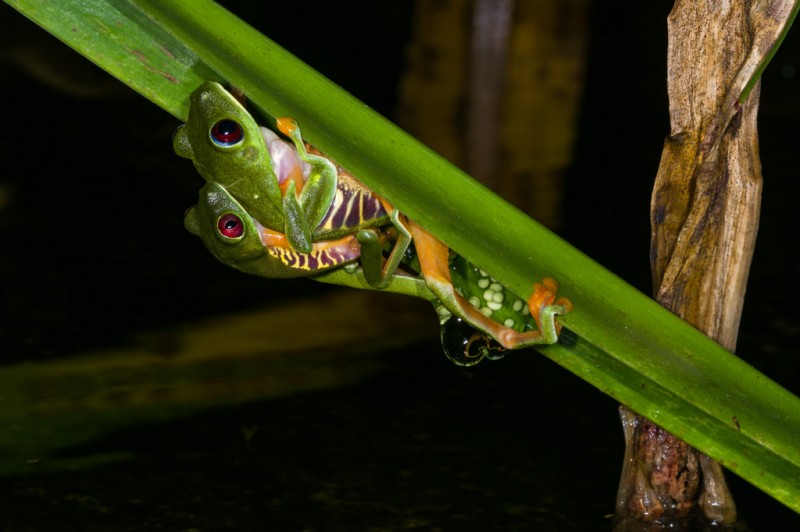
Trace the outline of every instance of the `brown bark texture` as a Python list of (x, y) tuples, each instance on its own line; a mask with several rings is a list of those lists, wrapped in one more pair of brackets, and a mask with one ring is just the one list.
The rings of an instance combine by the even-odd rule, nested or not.
[[(762, 183), (756, 123), (759, 89), (757, 83), (744, 101), (741, 97), (779, 37), (792, 8), (791, 1), (724, 0), (712, 1), (677, 0), (668, 18), (668, 83), (671, 129), (664, 146), (651, 201), (651, 260), (655, 297), (663, 305), (729, 349), (734, 351), (758, 224)], [(627, 444), (617, 501), (618, 530), (634, 529), (633, 523), (648, 523), (673, 526), (676, 522), (698, 518), (724, 525), (736, 522), (736, 508), (719, 465), (656, 425), (622, 407), (621, 414)]]

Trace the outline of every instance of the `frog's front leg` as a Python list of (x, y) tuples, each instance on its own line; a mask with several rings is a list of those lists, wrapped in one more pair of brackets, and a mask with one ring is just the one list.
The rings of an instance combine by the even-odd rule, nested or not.
[(428, 287), (437, 297), (443, 306), (454, 315), (462, 318), (478, 330), (494, 339), (505, 349), (515, 349), (535, 345), (552, 344), (557, 342), (561, 327), (555, 318), (572, 310), (572, 304), (567, 298), (556, 298), (558, 286), (557, 281), (547, 277), (540, 283), (534, 283), (532, 296), (528, 299), (528, 306), (537, 326), (537, 330), (520, 332), (499, 323), (486, 316), (458, 294), (453, 286), (448, 264), (448, 247), (415, 223), (409, 221), (409, 228), (414, 240), (422, 274)]
[(394, 275), (412, 239), (412, 235), (401, 220), (399, 211), (392, 209), (390, 205), (383, 203), (390, 212), (390, 218), (393, 226), (397, 229), (398, 235), (391, 252), (384, 263), (383, 258), (383, 243), (382, 238), (377, 229), (370, 228), (361, 230), (356, 233), (356, 238), (361, 246), (361, 266), (365, 279), (372, 288), (380, 289), (384, 288)]
[(291, 118), (278, 118), (276, 127), (294, 142), (298, 158), (311, 168), (303, 182), (289, 181), (283, 199), (283, 207), (286, 224), (285, 232), (294, 249), (305, 252), (310, 251), (313, 241), (313, 232), (323, 219), (333, 203), (338, 183), (338, 173), (334, 164), (325, 157), (308, 153), (296, 121)]
[[(415, 275), (398, 274), (397, 270), (404, 257), (412, 239), (412, 234), (406, 226), (400, 213), (387, 203), (383, 202), (384, 206), (389, 213), (392, 226), (397, 232), (397, 236), (388, 237), (388, 229), (368, 228), (357, 231), (354, 236), (360, 247), (359, 261), (348, 264), (342, 268), (323, 273), (314, 277), (317, 281), (334, 284), (349, 286), (362, 289), (382, 289), (424, 299), (435, 303), (438, 297), (430, 291), (423, 278)], [(394, 241), (392, 250), (384, 262), (384, 245), (387, 237)]]

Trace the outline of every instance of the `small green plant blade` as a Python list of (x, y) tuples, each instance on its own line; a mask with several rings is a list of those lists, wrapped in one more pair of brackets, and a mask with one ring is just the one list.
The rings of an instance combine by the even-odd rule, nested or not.
[(189, 104), (186, 96), (205, 80), (221, 80), (190, 48), (186, 47), (127, 0), (68, 0), (56, 2), (45, 2), (34, 0), (6, 0), (8, 4), (96, 64), (177, 118), (186, 120)]
[[(606, 393), (690, 443), (796, 511), (800, 511), (800, 400), (536, 223), (338, 87), (212, 1), (136, 0), (140, 12), (124, 1), (69, 0), (59, 3), (57, 17), (41, 7), (41, 2), (17, 0), (8, 2), (180, 119), (185, 117), (189, 93), (205, 79), (222, 80), (243, 90), (254, 105), (266, 116), (292, 116), (298, 120), (307, 138), (447, 244), (521, 295), (530, 295), (532, 282), (548, 275), (560, 280), (563, 295), (573, 300), (575, 311), (561, 320), (577, 337), (576, 341), (540, 349), (542, 353)], [(89, 4), (91, 16), (77, 16), (64, 23), (64, 12), (83, 13)]]

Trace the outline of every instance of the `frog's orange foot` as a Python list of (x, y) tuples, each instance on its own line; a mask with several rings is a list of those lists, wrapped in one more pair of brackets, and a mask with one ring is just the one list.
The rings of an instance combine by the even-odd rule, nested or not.
[(296, 132), (298, 128), (298, 124), (293, 118), (289, 117), (280, 117), (276, 119), (276, 126), (279, 131), (285, 135), (291, 138)]
[[(569, 299), (563, 297), (557, 298), (557, 292), (559, 288), (558, 282), (549, 277), (544, 277), (541, 283), (534, 283), (533, 288), (533, 293), (528, 301), (528, 307), (540, 331), (542, 330), (541, 316), (545, 308), (551, 305), (563, 306), (565, 314), (573, 309), (573, 305)], [(560, 333), (561, 325), (556, 321), (556, 331)]]

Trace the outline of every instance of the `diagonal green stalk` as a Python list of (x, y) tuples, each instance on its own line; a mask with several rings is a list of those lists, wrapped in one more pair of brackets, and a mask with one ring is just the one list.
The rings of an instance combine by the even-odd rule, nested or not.
[(542, 353), (609, 395), (667, 429), (800, 513), (800, 400), (524, 215), (290, 54), (210, 0), (136, 0), (66, 0), (54, 5), (33, 0), (6, 0), (10, 4), (179, 119), (186, 119), (189, 95), (204, 79), (223, 81), (240, 88), (264, 115), (296, 117), (309, 141), (344, 165), (362, 180), (457, 251), (521, 295), (530, 295), (532, 282), (546, 275), (559, 279), (563, 295), (573, 300), (575, 311), (561, 321), (579, 337), (573, 345), (561, 344), (540, 349)]

